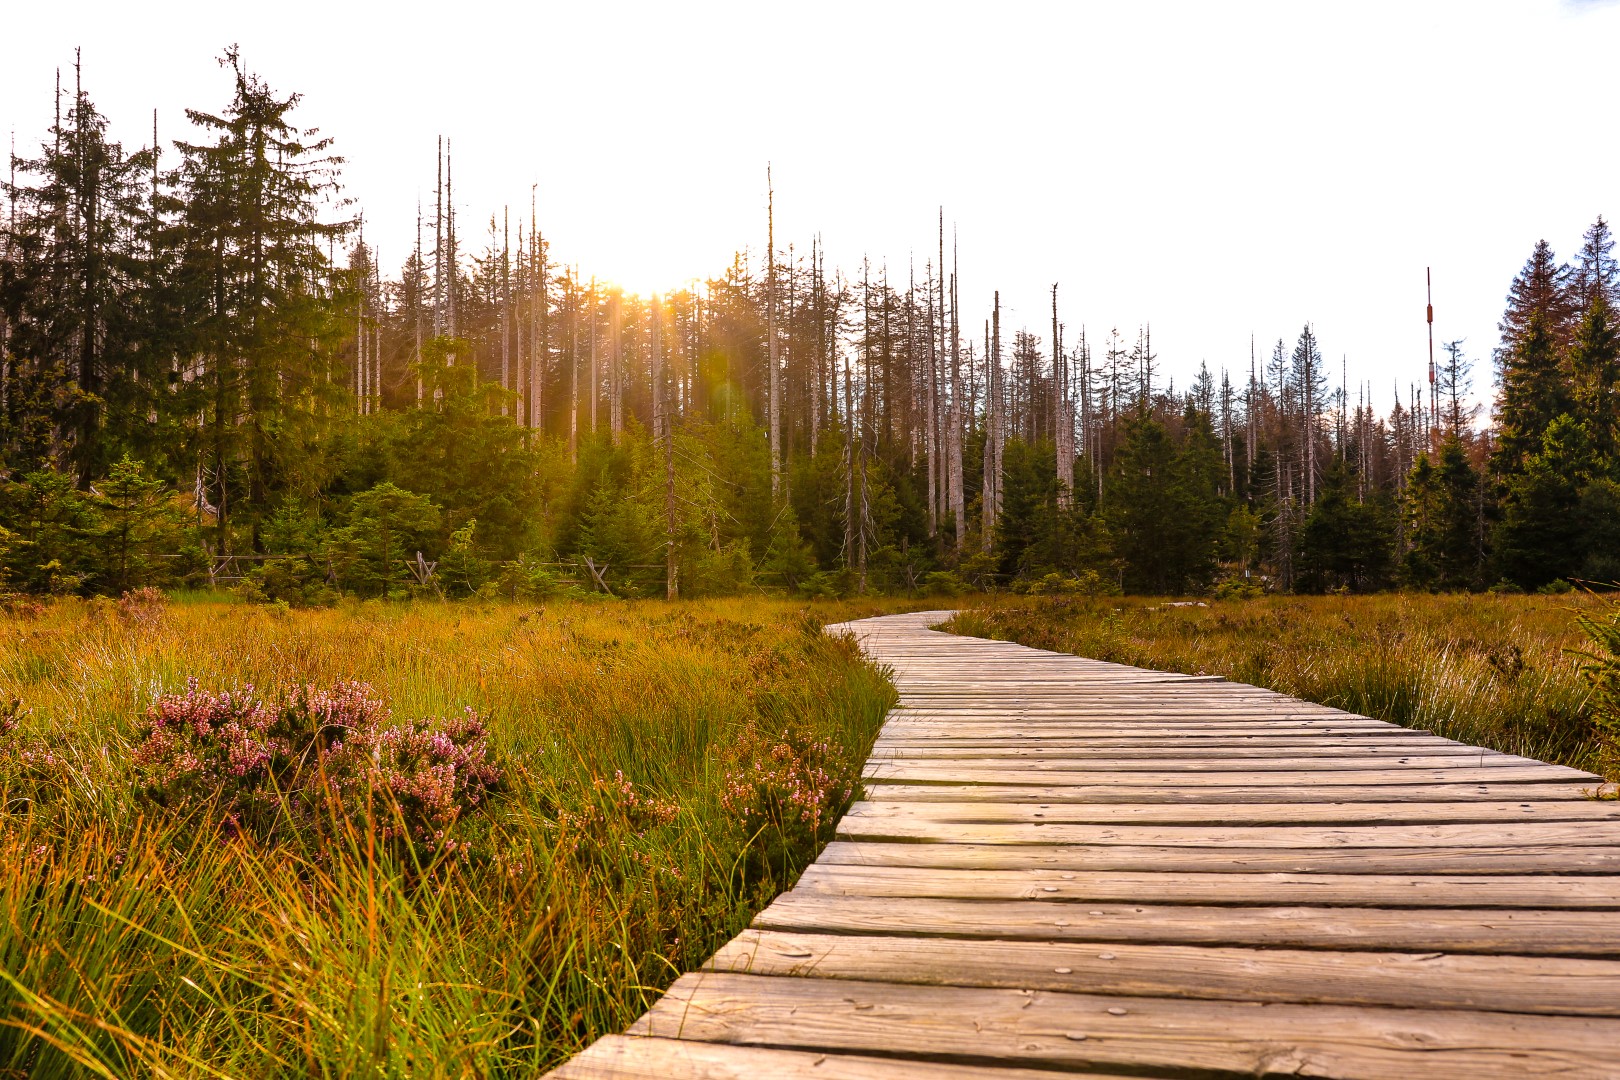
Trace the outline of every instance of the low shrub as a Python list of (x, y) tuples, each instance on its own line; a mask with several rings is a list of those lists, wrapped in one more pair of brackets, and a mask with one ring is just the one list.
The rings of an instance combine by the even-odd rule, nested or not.
[(750, 725), (731, 746), (720, 802), (745, 835), (746, 869), (753, 878), (769, 873), (788, 876), (797, 869), (795, 860), (815, 851), (827, 838), (853, 793), (859, 767), (826, 743), (789, 732), (771, 736)]
[(462, 717), (396, 721), (367, 684), (343, 681), (324, 691), (307, 685), (275, 699), (259, 698), (250, 685), (236, 691), (207, 692), (192, 678), (184, 693), (163, 696), (146, 714), (142, 740), (133, 753), (141, 795), (157, 805), (175, 809), (209, 808), (229, 831), (245, 830), (271, 843), (329, 837), (334, 817), (348, 826), (362, 820), (375, 827), (382, 842), (414, 846), (424, 853), (450, 853), (458, 846), (448, 832), (460, 817), (479, 809), (501, 784), (502, 772), (490, 759), (485, 729), (471, 708)]

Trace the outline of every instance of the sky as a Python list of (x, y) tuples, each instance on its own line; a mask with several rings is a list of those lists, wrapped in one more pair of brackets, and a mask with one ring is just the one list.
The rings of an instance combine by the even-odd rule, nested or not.
[(336, 138), (346, 183), (387, 266), (398, 266), (413, 245), (418, 198), (431, 210), (437, 136), (452, 139), (463, 249), (480, 246), (489, 217), (507, 205), (526, 218), (532, 187), (554, 258), (640, 292), (657, 291), (721, 272), (738, 248), (764, 248), (767, 162), (774, 177), (778, 247), (805, 252), (819, 233), (833, 265), (858, 278), (863, 257), (901, 283), (936, 251), (939, 208), (958, 246), (964, 333), (980, 327), (999, 289), (1005, 326), (1048, 334), (1054, 282), (1068, 341), (1150, 326), (1163, 371), (1184, 387), (1202, 362), (1247, 373), (1252, 335), (1261, 357), (1311, 323), (1331, 364), (1372, 385), (1384, 409), (1395, 387), (1426, 379), (1425, 270), (1432, 267), (1436, 343), (1462, 338), (1484, 395), (1505, 291), (1539, 237), (1567, 258), (1597, 215), (1620, 215), (1620, 148), (1611, 128), (1620, 3), (1576, 0), (1299, 4), (933, 2), (494, 4), (90, 2), (68, 18), (40, 3), (0, 15), (0, 29), (14, 44), (0, 70), (0, 118), (25, 154), (50, 125), (55, 68), (70, 85), (74, 48), (82, 46), (85, 86), (127, 146), (146, 144), (155, 108), (163, 141), (185, 136), (184, 108), (222, 109), (232, 86), (215, 60), (230, 42), (273, 88), (303, 94), (298, 120)]

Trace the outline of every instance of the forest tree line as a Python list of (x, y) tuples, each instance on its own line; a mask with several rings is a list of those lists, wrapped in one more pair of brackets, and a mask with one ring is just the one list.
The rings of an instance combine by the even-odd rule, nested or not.
[(189, 111), (186, 138), (125, 150), (75, 72), (38, 149), (11, 157), (0, 257), (0, 589), (109, 594), (144, 585), (237, 578), (247, 593), (304, 604), (354, 594), (542, 594), (569, 584), (623, 594), (706, 594), (762, 586), (811, 594), (973, 588), (1193, 591), (1540, 588), (1620, 578), (1620, 341), (1613, 323), (1620, 287), (1608, 226), (1599, 218), (1567, 266), (1542, 241), (1511, 285), (1490, 372), (1497, 390), (1488, 418), (1473, 409), (1472, 361), (1451, 341), (1422, 383), (1374, 390), (1328, 361), (1311, 325), (1252, 351), (1247, 371), (1207, 370), (1181, 389), (1165, 377), (1149, 329), (1093, 335), (1067, 324), (1056, 284), (1049, 326), (1003, 327), (1000, 295), (964, 301), (943, 213), (921, 264), (830, 270), (820, 243), (779, 245), (768, 210), (763, 253), (740, 252), (719, 276), (660, 296), (632, 296), (553, 254), (535, 200), (467, 221), (457, 212), (453, 156), (441, 142), (433, 202), (418, 214), (415, 247), (390, 272), (340, 188), (342, 162), (329, 139), (293, 120), (299, 96), (275, 92), (229, 49), (221, 61), (233, 84), (224, 109)]

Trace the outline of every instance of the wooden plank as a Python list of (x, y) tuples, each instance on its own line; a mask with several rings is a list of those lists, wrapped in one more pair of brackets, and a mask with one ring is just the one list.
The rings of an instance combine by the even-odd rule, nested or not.
[(1197, 722), (1173, 723), (1154, 721), (1126, 723), (1118, 721), (1043, 723), (974, 720), (885, 722), (878, 737), (895, 742), (988, 737), (1013, 740), (1097, 739), (1124, 739), (1140, 742), (1163, 741), (1167, 742), (1224, 739), (1276, 739), (1299, 745), (1315, 740), (1329, 738), (1373, 740), (1403, 738), (1419, 733), (1416, 729), (1339, 725), (1328, 726), (1297, 721), (1235, 721), (1228, 723)]
[(1401, 848), (1531, 847), (1539, 849), (1620, 844), (1620, 820), (1588, 821), (1573, 829), (1563, 822), (1458, 823), (1433, 825), (1253, 826), (1174, 826), (1122, 824), (945, 822), (899, 813), (877, 817), (844, 817), (836, 828), (840, 839), (917, 841), (1017, 845), (1112, 845), (1168, 847), (1307, 848), (1341, 847), (1362, 849)]
[[(949, 1064), (927, 1061), (908, 1061), (852, 1054), (786, 1050), (669, 1038), (607, 1035), (564, 1065), (545, 1075), (554, 1080), (756, 1080), (764, 1078), (835, 1080), (1006, 1080), (1004, 1068)], [(1019, 1069), (1018, 1076), (1030, 1080), (1106, 1080), (1101, 1073)]]
[(1371, 754), (1387, 757), (1412, 753), (1433, 754), (1450, 753), (1477, 756), (1480, 749), (1432, 736), (1388, 736), (1377, 739), (1352, 740), (1336, 736), (1297, 737), (1286, 739), (1254, 736), (1185, 738), (1047, 737), (1036, 735), (1002, 738), (942, 734), (923, 736), (882, 736), (873, 744), (875, 756), (958, 757), (1045, 754), (1076, 752), (1078, 757), (1104, 753), (1122, 757), (1183, 753), (1236, 756), (1276, 752), (1313, 756), (1339, 756)]
[(706, 966), (709, 970), (766, 975), (1196, 999), (1488, 1010), (1578, 1016), (1620, 1016), (1620, 961), (1561, 958), (1202, 947), (1084, 942), (1044, 942), (838, 935), (748, 930), (720, 949)]
[(817, 861), (823, 864), (912, 866), (985, 870), (1037, 868), (1092, 871), (1263, 872), (1403, 874), (1461, 873), (1466, 874), (1620, 874), (1620, 851), (1613, 847), (1507, 848), (1264, 849), (1149, 847), (1118, 845), (1077, 846), (899, 843), (836, 841), (827, 846)]
[(987, 721), (982, 719), (886, 721), (880, 732), (882, 738), (911, 737), (933, 738), (990, 735), (1007, 738), (1123, 736), (1137, 738), (1172, 738), (1265, 736), (1279, 738), (1333, 735), (1347, 736), (1390, 737), (1410, 734), (1412, 730), (1386, 725), (1335, 723), (1293, 720), (1268, 721), (1249, 719), (1227, 721), (1189, 720), (1181, 722), (1160, 719), (1127, 721), (1117, 719), (1045, 721), (1003, 719)]
[(1607, 1019), (1457, 1011), (1221, 1002), (977, 988), (917, 986), (838, 980), (776, 978), (728, 973), (697, 973), (683, 976), (633, 1029), (637, 1033), (735, 1044), (829, 1051), (871, 1051), (941, 1062), (979, 1063), (1008, 1062), (1069, 1069), (1196, 1070), (1200, 1074), (1351, 1076), (1360, 1077), (1467, 1076), (1474, 1080), (1519, 1080), (1526, 1077), (1612, 1077), (1620, 1024)]
[(873, 756), (868, 762), (873, 768), (892, 763), (898, 765), (977, 770), (990, 769), (1026, 769), (1060, 771), (1086, 771), (1106, 769), (1112, 772), (1195, 773), (1211, 772), (1257, 774), (1277, 772), (1318, 773), (1460, 769), (1469, 770), (1512, 768), (1557, 769), (1537, 761), (1487, 751), (1461, 755), (1424, 755), (1408, 754), (1380, 760), (1364, 753), (1343, 757), (1321, 757), (1283, 753), (1265, 756), (1188, 756), (1184, 750), (1180, 755), (1168, 754), (1144, 757), (1124, 757), (1105, 754), (1084, 757), (1027, 753), (1020, 756), (912, 757)]
[(937, 936), (1040, 940), (1099, 941), (1394, 951), (1424, 951), (1602, 958), (1620, 957), (1620, 936), (1614, 932), (1615, 918), (1610, 911), (1515, 909), (1408, 909), (1355, 907), (1162, 905), (1094, 902), (1012, 901), (990, 904), (975, 901), (915, 898), (898, 905), (892, 898), (851, 896), (828, 897), (790, 891), (780, 896), (753, 920), (754, 928), (832, 933)]
[(1304, 753), (1343, 752), (1370, 752), (1386, 754), (1407, 749), (1435, 752), (1446, 750), (1477, 754), (1480, 749), (1432, 735), (1406, 732), (1392, 733), (1371, 739), (1354, 736), (1328, 735), (1273, 736), (1269, 735), (1177, 735), (1164, 737), (1107, 735), (1045, 735), (1038, 733), (1011, 736), (967, 735), (947, 730), (924, 735), (880, 735), (873, 749), (904, 752), (940, 749), (1001, 748), (1053, 750), (1060, 747), (1092, 751), (1117, 750), (1132, 753), (1156, 753), (1168, 750), (1221, 751), (1289, 750)]
[[(1146, 772), (1080, 771), (1045, 767), (1045, 763), (1028, 763), (1018, 767), (972, 768), (931, 763), (891, 762), (869, 762), (862, 776), (870, 782), (922, 782), (1107, 786), (1134, 785), (1231, 786), (1239, 776), (1250, 787), (1314, 785), (1324, 780), (1323, 774), (1307, 772)], [(1386, 785), (1430, 782), (1440, 784), (1531, 782), (1600, 784), (1602, 779), (1573, 769), (1551, 765), (1437, 769), (1389, 769), (1347, 770), (1331, 773), (1331, 783), (1342, 785)]]
[(1224, 772), (1239, 771), (1272, 772), (1281, 769), (1313, 771), (1403, 766), (1430, 769), (1501, 767), (1505, 764), (1543, 764), (1530, 758), (1449, 746), (1382, 746), (1150, 746), (1146, 748), (1122, 748), (1118, 746), (1032, 746), (908, 746), (872, 748), (872, 761), (915, 761), (928, 764), (961, 763), (968, 767), (1018, 767), (1026, 763), (1042, 763), (1051, 769), (1139, 769), (1163, 773), (1207, 764)]
[(884, 783), (870, 784), (868, 797), (885, 801), (945, 801), (1042, 802), (1094, 805), (1155, 803), (1170, 806), (1253, 803), (1340, 804), (1356, 802), (1434, 804), (1467, 801), (1585, 801), (1590, 785), (1547, 783), (1477, 784), (1430, 784), (1360, 786), (1318, 785), (1293, 788), (1235, 786), (1070, 786), (931, 783), (927, 784)]
[(1620, 821), (1620, 802), (1579, 799), (1506, 802), (1295, 802), (1211, 804), (1115, 803), (966, 800), (960, 801), (882, 800), (856, 802), (850, 806), (845, 818), (900, 818), (946, 822), (997, 823), (1056, 823), (1198, 825), (1362, 824), (1444, 824), (1503, 821)]
[(909, 867), (831, 865), (818, 863), (805, 869), (793, 892), (824, 896), (915, 897), (939, 899), (1139, 902), (1152, 904), (1419, 907), (1440, 907), (1620, 910), (1620, 875), (1416, 875), (1301, 873), (1064, 871), (1040, 868), (992, 871)]
[(1267, 720), (1277, 721), (1342, 722), (1348, 726), (1401, 728), (1396, 724), (1371, 718), (1365, 715), (1298, 702), (1273, 704), (1227, 702), (1223, 707), (1190, 701), (1172, 702), (1159, 699), (1158, 695), (1143, 694), (1106, 701), (1078, 688), (1065, 699), (1038, 704), (1012, 704), (1003, 697), (989, 697), (982, 701), (942, 696), (935, 701), (919, 700), (900, 687), (900, 699), (890, 713), (896, 721), (938, 722), (982, 722), (997, 715), (1008, 719), (1102, 721), (1112, 718), (1132, 719), (1162, 715), (1172, 720), (1197, 720), (1203, 717), (1222, 722), (1251, 717), (1256, 721)]

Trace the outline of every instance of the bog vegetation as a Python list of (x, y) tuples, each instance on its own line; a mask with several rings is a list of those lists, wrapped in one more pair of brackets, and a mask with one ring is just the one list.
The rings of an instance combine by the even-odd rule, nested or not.
[(295, 612), (207, 598), (134, 594), (123, 602), (66, 600), (13, 607), (0, 622), (0, 759), (0, 1076), (534, 1075), (601, 1033), (624, 1028), (676, 974), (701, 962), (811, 859), (849, 798), (892, 691), (848, 642), (821, 635), (821, 622), (876, 610), (772, 602), (364, 604)]
[(1444, 343), (1440, 366), (1393, 391), (1353, 384), (1309, 324), (1177, 388), (1149, 332), (1087, 331), (1053, 288), (1050, 326), (1003, 326), (1000, 294), (962, 296), (942, 219), (905, 278), (884, 263), (830, 270), (818, 244), (783, 242), (767, 213), (759, 244), (709, 280), (659, 296), (633, 296), (578, 271), (576, 254), (552, 252), (537, 207), (462, 209), (443, 148), (430, 208), (407, 258), (386, 272), (340, 188), (342, 161), (295, 94), (275, 90), (229, 49), (217, 108), (193, 110), (175, 141), (129, 149), (115, 140), (77, 69), (42, 140), (20, 139), (0, 241), (0, 566), (12, 591), (92, 595), (181, 582), (236, 582), (244, 595), (300, 605), (420, 592), (540, 597), (573, 588), (628, 594), (726, 594), (758, 585), (810, 595), (1025, 586), (1048, 579), (1155, 594), (1251, 584), (1275, 591), (1537, 588), (1620, 577), (1620, 339), (1614, 322), (1620, 282), (1608, 225), (1598, 218), (1568, 265), (1540, 242), (1508, 289), (1490, 417), (1478, 424), (1463, 342)]

